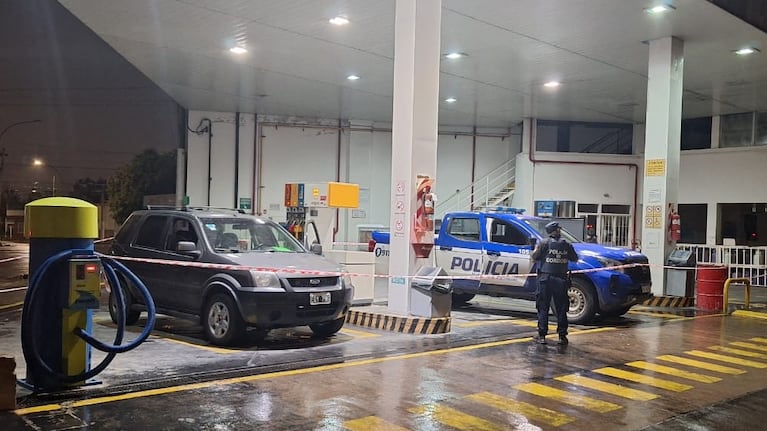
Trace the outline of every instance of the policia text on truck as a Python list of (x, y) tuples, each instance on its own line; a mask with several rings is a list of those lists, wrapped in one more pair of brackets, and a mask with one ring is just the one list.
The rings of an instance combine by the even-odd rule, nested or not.
[[(534, 301), (537, 284), (535, 277), (525, 276), (537, 272), (538, 268), (531, 258), (534, 243), (547, 237), (545, 225), (552, 220), (512, 213), (496, 212), (451, 212), (444, 216), (432, 255), (435, 265), (443, 268), (453, 278), (453, 302), (458, 304), (470, 301), (476, 294), (523, 299)], [(568, 290), (568, 319), (572, 324), (590, 321), (598, 313), (604, 316), (616, 316), (624, 314), (634, 305), (649, 298), (651, 282), (647, 256), (632, 250), (582, 242), (563, 229), (562, 236), (572, 244), (578, 256), (577, 262), (568, 262), (568, 270), (573, 272), (572, 283)], [(376, 272), (383, 274), (388, 273), (389, 235), (385, 232), (373, 232)]]

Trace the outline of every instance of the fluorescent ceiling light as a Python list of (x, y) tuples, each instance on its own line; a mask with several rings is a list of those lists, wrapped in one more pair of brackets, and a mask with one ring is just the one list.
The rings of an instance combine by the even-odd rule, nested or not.
[(543, 84), (546, 87), (551, 88), (555, 88), (559, 86), (560, 86), (560, 82), (556, 81), (550, 81)]
[(335, 17), (330, 19), (329, 22), (334, 25), (340, 26), (345, 25), (349, 23), (348, 19), (342, 16), (337, 16)]
[(358, 80), (361, 78), (358, 76), (353, 74), (348, 76), (347, 75), (347, 80), (354, 81)]
[(467, 54), (458, 52), (452, 52), (445, 55), (445, 57), (449, 59), (456, 59), (461, 58), (467, 56)]
[(248, 52), (248, 51), (246, 48), (238, 46), (236, 46), (231, 48), (230, 47), (229, 51), (235, 54), (244, 54)]
[(645, 9), (648, 13), (655, 14), (659, 14), (676, 9), (674, 7), (668, 4), (662, 4), (649, 8)]
[(445, 99), (445, 102), (449, 103), (453, 103), (457, 101), (457, 99), (452, 97)]
[(744, 47), (733, 52), (738, 55), (744, 55), (742, 56), (753, 54), (758, 52), (760, 51), (756, 48), (750, 47)]

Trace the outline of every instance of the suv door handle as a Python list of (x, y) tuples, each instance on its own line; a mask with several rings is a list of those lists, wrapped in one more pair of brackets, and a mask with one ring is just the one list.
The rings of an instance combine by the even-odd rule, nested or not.
[(442, 250), (451, 251), (452, 249), (452, 247), (446, 246), (440, 246), (440, 248), (438, 249)]
[(498, 251), (487, 251), (487, 255), (492, 256), (499, 256), (502, 254)]

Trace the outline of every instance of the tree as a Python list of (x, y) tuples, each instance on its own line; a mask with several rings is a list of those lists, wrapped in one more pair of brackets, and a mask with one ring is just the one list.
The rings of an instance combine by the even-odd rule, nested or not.
[(135, 156), (133, 160), (121, 168), (108, 180), (107, 192), (110, 197), (109, 205), (115, 221), (120, 224), (129, 216), (132, 211), (142, 208), (144, 196), (158, 194), (170, 194), (175, 192), (176, 170), (176, 153), (173, 151), (165, 153), (159, 153), (155, 150), (149, 149)]
[(96, 180), (89, 177), (77, 179), (73, 186), (72, 197), (78, 198), (93, 203), (102, 203), (108, 198), (107, 189), (107, 180), (100, 178)]

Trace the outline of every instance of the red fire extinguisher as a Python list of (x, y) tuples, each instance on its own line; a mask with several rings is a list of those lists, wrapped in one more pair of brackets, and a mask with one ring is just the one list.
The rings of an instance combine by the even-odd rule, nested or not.
[(669, 216), (669, 223), (668, 230), (669, 242), (678, 242), (681, 238), (681, 218), (679, 214), (673, 211), (670, 211)]

